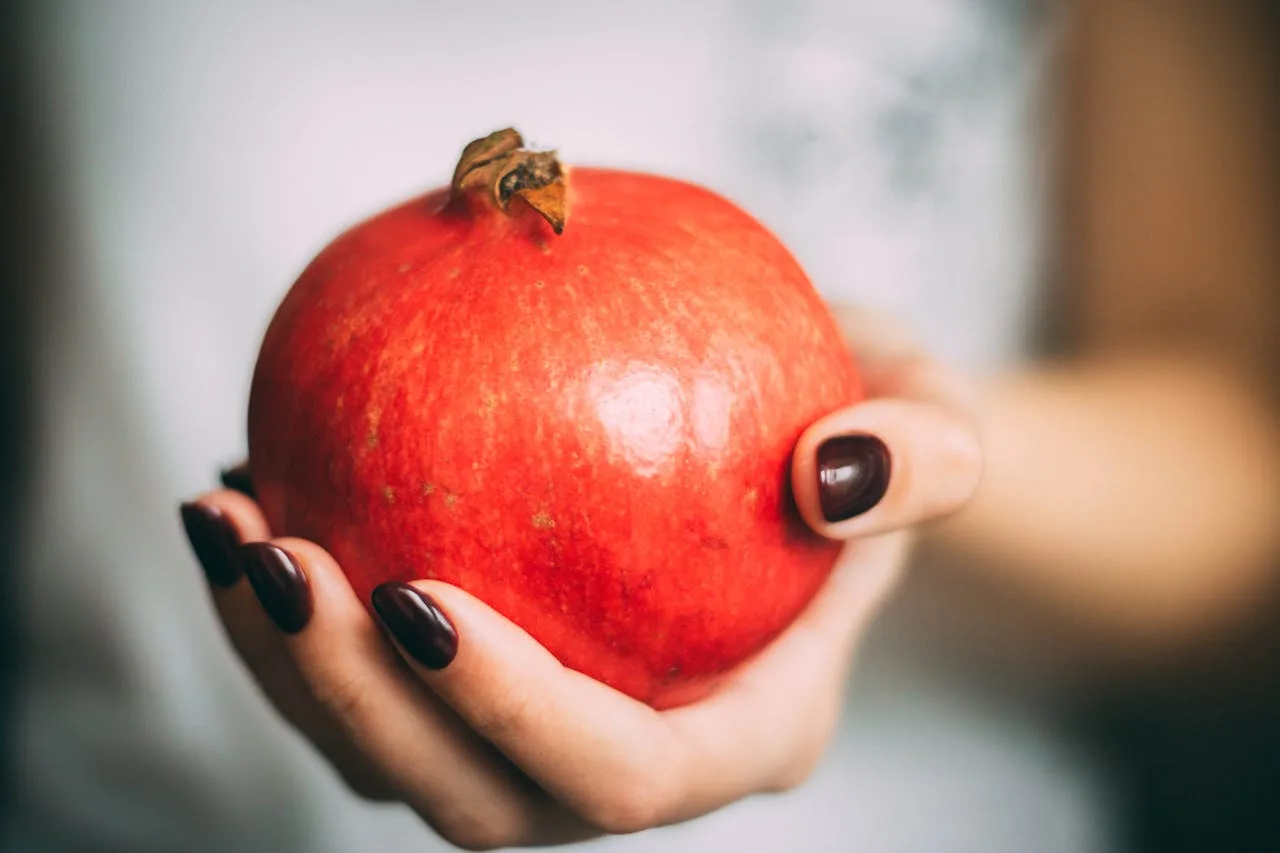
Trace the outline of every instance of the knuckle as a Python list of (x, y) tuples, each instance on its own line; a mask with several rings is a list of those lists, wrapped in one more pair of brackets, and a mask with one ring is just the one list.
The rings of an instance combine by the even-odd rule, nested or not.
[(360, 728), (361, 720), (377, 720), (375, 692), (369, 688), (366, 677), (361, 675), (340, 676), (332, 673), (324, 677), (309, 677), (308, 683), (315, 700), (348, 731)]
[(450, 813), (447, 817), (440, 817), (430, 821), (438, 834), (448, 843), (463, 850), (474, 851), (488, 851), (518, 845), (523, 839), (495, 814), (481, 814), (469, 809), (459, 809)]
[(607, 833), (616, 835), (631, 834), (655, 827), (660, 823), (663, 809), (663, 798), (661, 789), (651, 781), (638, 779), (618, 785), (605, 796), (589, 804), (583, 817), (590, 823)]
[(485, 735), (487, 739), (501, 743), (514, 739), (534, 725), (535, 704), (529, 691), (513, 689), (508, 692), (503, 699), (484, 712), (477, 713), (473, 721), (475, 727)]
[(289, 723), (322, 755), (339, 778), (354, 795), (371, 802), (386, 802), (399, 800), (401, 795), (392, 780), (380, 770), (360, 748), (351, 736), (350, 726), (336, 725), (316, 703), (313, 696), (299, 692), (289, 694), (286, 701), (276, 701), (277, 708)]

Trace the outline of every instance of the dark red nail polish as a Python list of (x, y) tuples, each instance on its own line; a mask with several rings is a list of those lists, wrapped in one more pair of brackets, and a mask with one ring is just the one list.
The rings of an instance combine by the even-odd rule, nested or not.
[(220, 481), (225, 488), (239, 492), (251, 498), (256, 498), (247, 462), (243, 463), (221, 471), (219, 477)]
[(238, 581), (242, 573), (241, 565), (237, 551), (240, 543), (236, 532), (223, 512), (219, 509), (196, 503), (183, 503), (180, 508), (181, 519), (192, 549), (210, 582), (221, 587), (230, 587)]
[(413, 657), (428, 669), (439, 670), (449, 665), (457, 654), (458, 640), (455, 628), (430, 596), (405, 583), (394, 582), (381, 584), (372, 593), (371, 602), (378, 615), (399, 644)]
[(876, 437), (867, 435), (849, 435), (829, 438), (817, 450), (820, 503), (825, 520), (832, 523), (846, 520), (867, 512), (879, 503), (886, 493), (889, 485), (891, 466), (890, 454), (884, 443)]
[(312, 598), (306, 574), (297, 558), (287, 550), (268, 542), (256, 542), (242, 546), (241, 554), (244, 571), (264, 610), (282, 631), (295, 635), (306, 627), (313, 613)]

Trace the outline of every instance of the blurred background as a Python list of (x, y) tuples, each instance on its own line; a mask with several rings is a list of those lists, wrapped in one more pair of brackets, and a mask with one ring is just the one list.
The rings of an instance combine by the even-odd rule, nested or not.
[[(9, 850), (293, 850), (434, 849), (441, 843), (406, 809), (360, 803), (262, 700), (223, 638), (175, 518), (177, 502), (212, 486), (218, 469), (242, 455), (248, 385), (261, 336), (275, 306), (305, 263), (345, 225), (445, 181), (466, 141), (508, 124), (569, 160), (659, 171), (705, 184), (743, 205), (783, 237), (828, 299), (882, 308), (903, 320), (935, 355), (979, 377), (1072, 357), (1089, 335), (1080, 322), (1116, 267), (1172, 293), (1144, 304), (1161, 330), (1213, 312), (1217, 338), (1255, 341), (1264, 362), (1275, 339), (1274, 257), (1244, 237), (1275, 225), (1274, 115), (1275, 14), (1262, 2), (1121, 3), (1018, 0), (527, 2), (44, 2), (3, 5), (3, 277), (0, 287), (0, 474), (5, 740), (4, 843)], [(1174, 653), (1111, 669), (1062, 638), (1050, 609), (927, 548), (909, 584), (873, 633), (850, 686), (848, 719), (816, 778), (796, 793), (744, 802), (692, 824), (598, 844), (633, 850), (1099, 851), (1280, 850), (1280, 675), (1273, 584), (1250, 584), (1249, 601)], [(1245, 268), (1252, 296), (1220, 312), (1178, 298), (1177, 270), (1205, 267), (1228, 277)], [(1221, 163), (1255, 163), (1260, 168), (1215, 185)], [(1224, 90), (1233, 109), (1202, 115), (1189, 91), (1221, 106)], [(1198, 129), (1222, 121), (1224, 146), (1202, 143)], [(1106, 265), (1106, 234), (1115, 234), (1124, 261)], [(1251, 81), (1239, 90), (1220, 87), (1236, 72)], [(1202, 201), (1213, 222), (1182, 215)], [(1189, 198), (1184, 185), (1222, 189)]]

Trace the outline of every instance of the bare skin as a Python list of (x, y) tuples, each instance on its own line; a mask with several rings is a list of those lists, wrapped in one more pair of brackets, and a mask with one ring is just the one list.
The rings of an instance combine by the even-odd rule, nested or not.
[(930, 533), (931, 544), (962, 558), (952, 563), (981, 583), (1021, 594), (1024, 605), (1051, 615), (1083, 654), (1115, 660), (1157, 661), (1219, 636), (1275, 592), (1280, 536), (1280, 422), (1275, 403), (1280, 389), (1280, 208), (1276, 97), (1261, 3), (1182, 0), (1152, 4), (1083, 0), (1066, 5), (1068, 35), (1064, 57), (1061, 233), (1064, 285), (1057, 312), (1067, 327), (1066, 350), (1051, 363), (984, 380), (980, 392), (987, 461), (985, 482), (968, 509)]

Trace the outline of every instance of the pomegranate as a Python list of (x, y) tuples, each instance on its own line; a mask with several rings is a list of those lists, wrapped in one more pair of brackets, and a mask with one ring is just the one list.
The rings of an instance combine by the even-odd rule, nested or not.
[(316, 540), (336, 557), (363, 601), (384, 580), (439, 579), (462, 587), (525, 629), (565, 664), (658, 708), (704, 697), (727, 672), (767, 645), (799, 614), (830, 574), (839, 546), (812, 533), (798, 516), (789, 488), (790, 456), (799, 434), (819, 416), (860, 399), (860, 379), (830, 314), (790, 252), (752, 217), (708, 189), (651, 174), (561, 165), (553, 153), (527, 150), (515, 130), (504, 130), (467, 145), (450, 185), (380, 213), (340, 235), (311, 262), (288, 293), (268, 328), (255, 372), (249, 409), (250, 463), (258, 495), (274, 531)]

